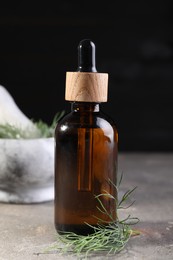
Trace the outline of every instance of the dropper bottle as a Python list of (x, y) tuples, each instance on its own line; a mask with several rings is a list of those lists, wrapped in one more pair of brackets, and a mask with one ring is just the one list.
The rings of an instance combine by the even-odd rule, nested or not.
[[(60, 234), (62, 231), (73, 232), (80, 234), (87, 235), (93, 231), (86, 223), (96, 227), (98, 223), (98, 218), (106, 222), (111, 221), (110, 217), (98, 209), (99, 203), (95, 196), (98, 195), (108, 193), (117, 198), (116, 190), (112, 184), (116, 185), (117, 171), (118, 139), (118, 135), (116, 127), (113, 121), (100, 111), (100, 103), (107, 101), (108, 78), (108, 73), (98, 73), (95, 64), (95, 45), (90, 39), (83, 39), (78, 46), (78, 67), (76, 72), (66, 72), (66, 86), (65, 99), (71, 102), (71, 112), (65, 115), (58, 123), (55, 130), (55, 224), (55, 228)], [(116, 202), (108, 196), (100, 196), (102, 204), (116, 222)]]

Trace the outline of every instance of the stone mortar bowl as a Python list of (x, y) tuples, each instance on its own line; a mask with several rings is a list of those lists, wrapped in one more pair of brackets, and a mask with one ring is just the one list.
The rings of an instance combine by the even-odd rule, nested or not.
[(39, 138), (37, 139), (0, 139), (0, 202), (9, 203), (37, 203), (49, 201), (53, 200), (54, 196), (54, 138)]

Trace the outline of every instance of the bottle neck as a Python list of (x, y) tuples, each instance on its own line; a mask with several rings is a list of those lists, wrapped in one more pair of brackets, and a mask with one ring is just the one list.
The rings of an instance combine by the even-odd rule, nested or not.
[(71, 105), (71, 111), (76, 112), (99, 112), (100, 110), (100, 108), (99, 103), (85, 102), (72, 102)]

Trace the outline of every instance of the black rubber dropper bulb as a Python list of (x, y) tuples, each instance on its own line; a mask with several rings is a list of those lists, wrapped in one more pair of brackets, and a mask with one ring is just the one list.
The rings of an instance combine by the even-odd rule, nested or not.
[(77, 71), (82, 72), (97, 72), (96, 67), (95, 50), (95, 44), (89, 39), (85, 39), (81, 41), (80, 42), (78, 46), (78, 66)]

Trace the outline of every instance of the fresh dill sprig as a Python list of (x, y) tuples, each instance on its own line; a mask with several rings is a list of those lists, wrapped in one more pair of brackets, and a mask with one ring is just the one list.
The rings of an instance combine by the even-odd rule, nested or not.
[(53, 137), (54, 133), (55, 127), (58, 122), (62, 117), (64, 115), (65, 111), (64, 110), (62, 111), (57, 113), (53, 119), (53, 120), (50, 126), (46, 124), (46, 123), (41, 120), (40, 120), (37, 122), (35, 122), (36, 127), (40, 130), (41, 134), (41, 137), (44, 137), (42, 138), (47, 137), (45, 138), (49, 137)]
[(61, 111), (56, 114), (50, 126), (46, 123), (41, 120), (40, 119), (37, 123), (32, 120), (36, 128), (34, 129), (36, 130), (30, 129), (24, 130), (24, 129), (17, 127), (13, 125), (8, 124), (0, 125), (0, 139), (25, 139), (40, 138), (44, 138), (53, 137), (54, 133), (54, 130), (56, 125), (63, 115), (64, 115), (65, 111)]
[[(117, 216), (116, 222), (113, 217), (106, 209), (102, 203), (100, 197), (107, 196), (115, 200), (115, 208), (117, 204), (117, 206), (117, 210), (129, 208), (133, 203), (130, 203), (129, 206), (122, 206), (126, 203), (130, 196), (136, 188), (136, 187), (131, 190), (128, 190), (117, 203), (117, 199), (110, 194), (106, 192), (102, 194), (95, 196), (99, 203), (98, 210), (107, 215), (111, 219), (109, 223), (97, 218), (98, 220), (98, 226), (93, 226), (87, 223), (84, 223), (93, 229), (93, 233), (86, 235), (81, 235), (71, 232), (62, 232), (59, 234), (57, 234), (57, 238), (56, 242), (46, 249), (45, 252), (56, 252), (65, 254), (66, 253), (70, 253), (74, 254), (79, 258), (84, 257), (86, 260), (89, 255), (101, 253), (105, 253), (109, 256), (117, 253), (121, 251), (125, 246), (129, 240), (132, 235), (139, 235), (139, 231), (131, 229), (131, 225), (137, 224), (140, 220), (138, 218), (128, 215), (125, 219), (121, 219)], [(116, 190), (118, 189), (116, 185), (110, 181), (110, 185), (112, 185)], [(122, 180), (122, 175), (120, 180), (119, 185)]]
[(128, 241), (132, 233), (132, 231), (129, 226), (129, 225), (117, 223), (112, 223), (105, 226), (100, 224), (99, 223), (97, 227), (92, 227), (92, 226), (86, 223), (86, 225), (88, 225), (94, 229), (94, 233), (92, 233), (86, 236), (73, 233), (69, 232), (69, 233), (64, 232), (63, 234), (58, 236), (57, 238), (63, 243), (62, 247), (56, 247), (59, 245), (55, 245), (54, 250), (58, 250), (63, 253), (67, 253), (71, 251), (79, 257), (83, 255), (85, 256), (85, 259), (89, 254), (105, 252), (108, 255), (114, 254), (122, 250)]
[(0, 138), (13, 139), (21, 139), (25, 138), (25, 134), (23, 130), (18, 128), (14, 126), (9, 124), (4, 124), (6, 125), (0, 125)]

